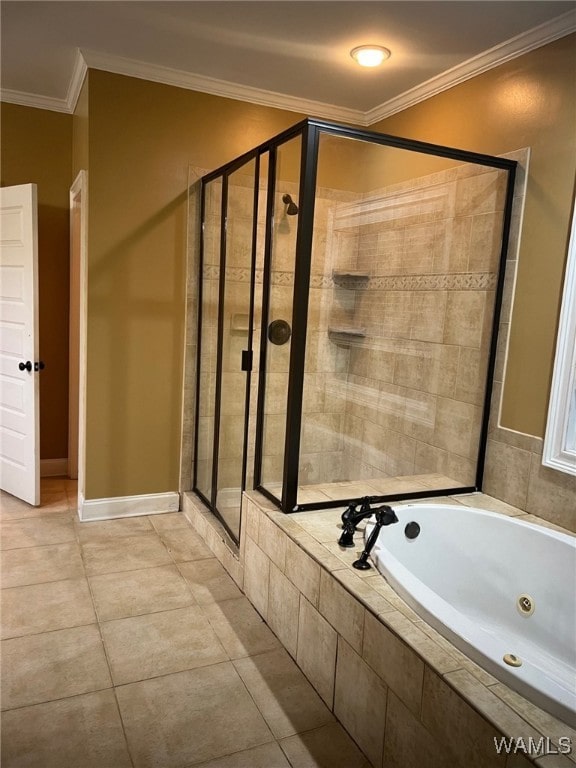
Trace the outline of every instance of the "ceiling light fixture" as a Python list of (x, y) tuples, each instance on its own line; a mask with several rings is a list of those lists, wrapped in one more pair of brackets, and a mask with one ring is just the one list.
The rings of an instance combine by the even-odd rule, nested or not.
[(376, 67), (391, 56), (391, 51), (384, 47), (375, 45), (363, 45), (353, 48), (350, 52), (351, 57), (360, 65), (364, 67)]

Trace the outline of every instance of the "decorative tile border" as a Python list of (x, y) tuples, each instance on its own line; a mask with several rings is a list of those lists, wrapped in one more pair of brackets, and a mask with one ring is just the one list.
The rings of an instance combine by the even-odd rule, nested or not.
[[(412, 291), (447, 290), (461, 291), (470, 290), (494, 290), (497, 282), (497, 277), (495, 273), (458, 273), (454, 274), (446, 274), (374, 276), (362, 280), (362, 290)], [(310, 284), (311, 288), (325, 288), (338, 287), (342, 284), (330, 275), (312, 274)], [(250, 269), (230, 267), (226, 269), (226, 281), (248, 283), (250, 279)], [(273, 271), (271, 275), (271, 285), (288, 286), (294, 286), (294, 272)], [(203, 280), (218, 280), (220, 275), (220, 267), (212, 265), (205, 265), (203, 272)], [(263, 270), (257, 269), (255, 275), (255, 282), (260, 285), (263, 281)]]
[(369, 289), (398, 290), (408, 290), (412, 291), (425, 290), (492, 290), (496, 287), (497, 277), (494, 273), (462, 273), (458, 274), (441, 274), (382, 277), (374, 277), (369, 280)]

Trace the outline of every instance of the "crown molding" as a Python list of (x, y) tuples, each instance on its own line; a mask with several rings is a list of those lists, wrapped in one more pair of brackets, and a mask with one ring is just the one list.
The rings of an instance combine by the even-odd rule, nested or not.
[(269, 107), (291, 111), (331, 120), (337, 120), (348, 123), (364, 124), (364, 112), (318, 101), (304, 99), (284, 94), (213, 78), (184, 71), (87, 50), (81, 51), (88, 68), (101, 70), (192, 90)]
[(88, 68), (110, 72), (273, 108), (296, 112), (305, 115), (368, 127), (375, 123), (522, 55), (576, 31), (576, 10), (572, 10), (494, 47), (365, 112), (336, 105), (305, 99), (148, 63), (88, 50), (77, 50), (74, 66), (65, 100), (24, 92), (2, 89), (0, 96), (2, 101), (55, 111), (70, 113), (74, 111)]
[(70, 114), (74, 112), (87, 71), (86, 62), (79, 49), (76, 49), (75, 59), (71, 77), (68, 86), (66, 98), (63, 99), (7, 89), (2, 88), (0, 92), (0, 100), (8, 103)]
[(71, 113), (66, 99), (60, 99), (32, 93), (18, 91), (2, 88), (0, 92), (0, 101), (10, 103), (22, 106), (31, 107), (53, 111), (67, 113)]
[(576, 9), (525, 32), (466, 61), (382, 104), (364, 113), (365, 125), (370, 125), (427, 99), (509, 61), (576, 31)]
[(80, 49), (76, 49), (76, 54), (74, 66), (67, 93), (66, 102), (70, 113), (74, 112), (88, 69), (86, 61)]

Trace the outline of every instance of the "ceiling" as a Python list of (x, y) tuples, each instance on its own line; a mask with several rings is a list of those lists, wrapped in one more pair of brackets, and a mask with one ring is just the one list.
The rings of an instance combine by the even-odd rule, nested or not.
[[(1, 84), (3, 100), (63, 111), (72, 111), (87, 66), (326, 117), (368, 124), (507, 60), (576, 30), (576, 2), (545, 0), (450, 1), (354, 2), (325, 0), (292, 2), (259, 0), (227, 2), (208, 0), (200, 2), (139, 0), (59, 1), (2, 0), (0, 7), (1, 29)], [(363, 43), (376, 43), (391, 49), (392, 57), (378, 70), (363, 70), (349, 57), (350, 48)]]

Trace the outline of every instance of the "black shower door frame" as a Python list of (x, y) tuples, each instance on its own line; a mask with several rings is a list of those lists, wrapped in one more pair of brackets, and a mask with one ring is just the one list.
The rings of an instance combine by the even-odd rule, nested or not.
[[(308, 309), (317, 172), (320, 135), (326, 134), (499, 169), (508, 172), (503, 217), (503, 227), (491, 331), (475, 481), (475, 485), (376, 496), (370, 497), (374, 503), (425, 498), (473, 492), (482, 490), (488, 429), (505, 274), (517, 163), (512, 160), (399, 137), (308, 118), (203, 178), (202, 185), (219, 177), (226, 179), (229, 174), (246, 162), (267, 152), (269, 157), (262, 305), (262, 320), (260, 332), (260, 356), (254, 473), (254, 488), (286, 513), (344, 506), (359, 500), (355, 497), (324, 502), (297, 504), (298, 485)], [(301, 147), (299, 193), (299, 212), (297, 225), (291, 342), (286, 414), (286, 425), (281, 497), (277, 496), (262, 484), (262, 453), (266, 380), (267, 333), (271, 268), (275, 182), (276, 148), (299, 135), (302, 140)], [(218, 515), (215, 505), (217, 462), (213, 464), (212, 500), (201, 497)], [(224, 289), (225, 264), (225, 234), (222, 234), (224, 269), (221, 261), (219, 313)], [(218, 339), (217, 377), (221, 375), (222, 329), (219, 316)], [(254, 232), (251, 281), (255, 280), (256, 256)], [(244, 461), (246, 460), (249, 416), (247, 409), (246, 417)], [(251, 288), (251, 327), (253, 319), (254, 283)], [(225, 229), (224, 189), (221, 226)], [(199, 340), (201, 325), (201, 294), (199, 300)], [(215, 433), (214, 455), (217, 460), (217, 433)], [(257, 217), (257, 192), (256, 188), (254, 222)], [(204, 197), (202, 197), (202, 222), (204, 222)], [(249, 399), (249, 377), (248, 373), (247, 404)], [(198, 425), (198, 398), (197, 394), (196, 413)], [(202, 272), (202, 245), (201, 241), (201, 276)], [(219, 423), (215, 414), (215, 427)]]
[[(242, 353), (241, 370), (246, 373), (245, 396), (245, 408), (241, 477), (241, 492), (245, 491), (248, 447), (249, 412), (254, 324), (254, 308), (258, 214), (259, 200), (260, 154), (257, 150), (252, 150), (224, 167), (201, 178), (200, 199), (200, 237), (197, 327), (197, 354), (194, 452), (193, 489), (206, 505), (218, 518), (234, 541), (239, 542), (240, 533), (232, 530), (217, 506), (222, 388), (224, 319), (224, 305), (226, 278), (228, 187), (230, 175), (254, 160), (254, 184), (249, 302), (248, 334), (246, 348)], [(222, 179), (222, 191), (220, 221), (220, 244), (217, 335), (212, 456), (211, 493), (209, 499), (198, 487), (197, 467), (200, 408), (200, 392), (201, 384), (203, 281), (205, 258), (206, 192), (209, 183)], [(240, 528), (243, 523), (240, 515)]]
[[(217, 506), (218, 480), (218, 462), (220, 451), (220, 431), (224, 321), (224, 305), (227, 239), (226, 225), (228, 197), (228, 182), (230, 175), (255, 159), (252, 244), (250, 278), (250, 298), (247, 347), (244, 351), (242, 368), (246, 373), (244, 436), (241, 491), (246, 490), (246, 481), (250, 417), (250, 394), (253, 366), (254, 312), (256, 272), (258, 215), (260, 195), (260, 159), (266, 153), (269, 157), (263, 273), (262, 318), (268, 317), (269, 294), (275, 185), (276, 153), (277, 148), (301, 134), (304, 124), (299, 123), (227, 164), (205, 175), (200, 181), (200, 218), (199, 269), (197, 327), (197, 348), (194, 457), (192, 484), (193, 490), (218, 518), (234, 541), (238, 543), (240, 534), (232, 530)], [(209, 498), (198, 486), (197, 466), (200, 408), (202, 337), (203, 278), (205, 259), (206, 190), (209, 184), (219, 178), (222, 182), (222, 198), (221, 202), (217, 337), (212, 458), (211, 491)], [(256, 421), (255, 464), (254, 487), (259, 486), (262, 436), (262, 418), (265, 387), (266, 345), (266, 325), (263, 321), (262, 326), (260, 353), (260, 372)], [(243, 524), (240, 516), (240, 531)]]

